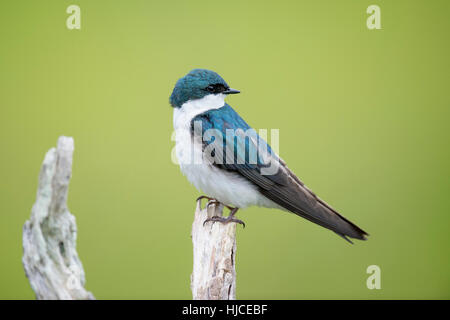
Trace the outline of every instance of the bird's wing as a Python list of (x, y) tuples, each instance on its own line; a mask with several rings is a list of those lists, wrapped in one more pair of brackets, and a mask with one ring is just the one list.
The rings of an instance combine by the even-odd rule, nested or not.
[(201, 137), (205, 153), (212, 151), (213, 164), (228, 171), (234, 172), (244, 177), (258, 187), (259, 191), (266, 197), (286, 209), (298, 215), (335, 232), (347, 240), (346, 236), (353, 238), (364, 240), (367, 233), (342, 216), (314, 194), (300, 180), (272, 150), (270, 146), (254, 131), (250, 127), (229, 105), (225, 104), (222, 108), (208, 111), (194, 117), (191, 123), (191, 129), (194, 135)]

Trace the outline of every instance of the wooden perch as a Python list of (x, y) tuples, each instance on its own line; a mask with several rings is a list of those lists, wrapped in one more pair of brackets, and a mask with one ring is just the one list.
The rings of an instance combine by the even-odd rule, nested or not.
[(225, 224), (218, 222), (207, 222), (204, 226), (203, 224), (206, 219), (214, 215), (222, 216), (223, 206), (214, 204), (207, 205), (202, 211), (201, 206), (201, 201), (198, 200), (191, 234), (193, 245), (193, 271), (191, 275), (191, 288), (194, 300), (236, 300), (236, 277), (235, 264), (236, 242), (236, 223), (231, 223)]
[[(37, 299), (94, 299), (93, 295), (84, 289), (85, 279), (84, 271), (76, 250), (76, 241), (77, 231), (75, 218), (69, 211), (67, 207), (67, 199), (72, 167), (72, 156), (74, 148), (73, 139), (68, 137), (60, 137), (57, 144), (57, 148), (52, 148), (47, 152), (41, 169), (36, 200), (29, 220), (25, 222), (23, 229), (23, 256), (22, 260), (25, 272)], [(236, 288), (235, 256), (236, 248), (236, 223), (227, 224), (208, 222), (203, 226), (204, 221), (211, 216), (222, 216), (223, 206), (211, 203), (202, 210), (200, 201), (198, 201), (192, 228), (192, 235), (194, 259), (193, 271), (191, 275), (191, 287), (194, 300), (234, 300)]]
[(73, 138), (67, 137), (60, 137), (57, 144), (57, 148), (52, 148), (47, 152), (41, 169), (36, 201), (32, 209), (30, 220), (26, 221), (23, 228), (23, 264), (25, 272), (37, 299), (94, 299), (93, 295), (84, 289), (85, 279), (84, 271), (76, 250), (76, 240), (77, 230), (74, 216), (69, 211), (66, 203), (72, 167), (72, 156), (74, 148)]

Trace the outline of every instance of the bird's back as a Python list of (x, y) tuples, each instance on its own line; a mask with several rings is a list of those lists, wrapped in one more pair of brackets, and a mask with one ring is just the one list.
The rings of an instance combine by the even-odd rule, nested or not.
[[(251, 183), (258, 191), (263, 196), (279, 206), (304, 218), (333, 231), (347, 240), (346, 236), (357, 239), (364, 240), (367, 233), (342, 216), (335, 210), (319, 198), (310, 190), (301, 181), (272, 150), (270, 146), (257, 134), (251, 138), (245, 135), (236, 134), (231, 140), (226, 130), (245, 131), (252, 128), (226, 103), (222, 108), (207, 111), (194, 117), (191, 123), (191, 131), (195, 133), (194, 121), (201, 122), (200, 131), (196, 133), (202, 136), (208, 130), (215, 130), (222, 134), (222, 147), (220, 161), (213, 164), (217, 167), (230, 173), (239, 175)], [(258, 155), (261, 150), (268, 152), (264, 155), (269, 154), (269, 163), (276, 164), (277, 170), (269, 174), (265, 174), (267, 167), (266, 162), (261, 162), (259, 156), (256, 162), (250, 162), (247, 153), (251, 153), (253, 147)], [(204, 147), (210, 143), (203, 140)], [(217, 152), (214, 157), (219, 158)]]

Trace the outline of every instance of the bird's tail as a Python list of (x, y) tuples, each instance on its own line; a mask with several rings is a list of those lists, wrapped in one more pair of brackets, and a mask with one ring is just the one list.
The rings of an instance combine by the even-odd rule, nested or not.
[(290, 211), (296, 214), (315, 223), (333, 231), (341, 237), (352, 244), (354, 243), (348, 238), (352, 238), (360, 240), (367, 240), (367, 236), (369, 236), (369, 234), (347, 219), (330, 207), (328, 205), (324, 206), (320, 203), (311, 214), (306, 213), (296, 209)]
[(269, 192), (263, 190), (262, 193), (267, 197), (289, 211), (293, 213), (330, 230), (334, 232), (352, 244), (352, 241), (348, 239), (348, 237), (361, 240), (367, 240), (368, 233), (363, 230), (340, 214), (313, 193), (302, 184), (302, 192), (295, 191), (291, 189), (285, 191), (285, 194), (273, 190)]

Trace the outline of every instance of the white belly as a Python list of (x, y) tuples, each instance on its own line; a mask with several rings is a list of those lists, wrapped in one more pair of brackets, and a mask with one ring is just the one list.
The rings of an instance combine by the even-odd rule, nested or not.
[(259, 192), (256, 186), (238, 174), (227, 172), (212, 165), (202, 160), (202, 147), (201, 143), (194, 143), (191, 135), (190, 124), (193, 117), (210, 109), (216, 109), (222, 107), (224, 103), (222, 98), (217, 100), (217, 94), (214, 100), (209, 96), (199, 100), (186, 102), (181, 108), (174, 108), (174, 123), (176, 147), (176, 155), (182, 172), (187, 178), (199, 191), (203, 192), (207, 195), (218, 200), (224, 204), (240, 208), (244, 208), (253, 205), (273, 208), (278, 206)]
[(200, 163), (194, 162), (194, 159), (202, 160), (202, 149), (200, 144), (192, 142), (190, 130), (180, 129), (176, 129), (176, 155), (182, 172), (193, 185), (200, 191), (213, 198), (214, 198), (227, 205), (243, 208), (254, 205), (270, 207), (274, 207), (272, 202), (260, 194), (256, 187), (250, 182), (236, 173), (230, 173), (218, 168), (207, 162)]

